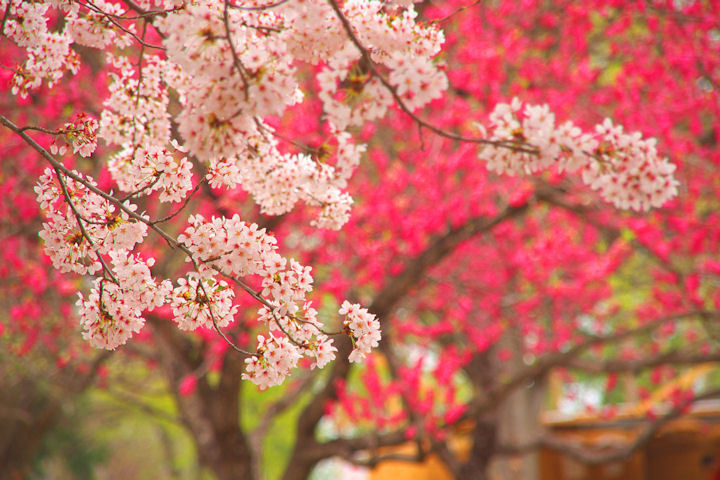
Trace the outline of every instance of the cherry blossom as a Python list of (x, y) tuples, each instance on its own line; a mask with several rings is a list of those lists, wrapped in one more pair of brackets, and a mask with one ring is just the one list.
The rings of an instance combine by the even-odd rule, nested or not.
[(177, 279), (178, 286), (173, 289), (170, 301), (175, 321), (181, 330), (194, 330), (200, 327), (212, 329), (216, 325), (221, 328), (230, 325), (233, 321), (233, 317), (238, 308), (232, 304), (234, 293), (224, 280), (219, 281), (210, 276), (202, 276), (195, 272), (191, 272), (184, 278)]
[(350, 362), (358, 362), (362, 361), (372, 348), (377, 347), (381, 338), (380, 325), (376, 318), (365, 309), (358, 304), (352, 304), (348, 301), (344, 301), (338, 313), (346, 316), (344, 324), (353, 342), (353, 350), (349, 357)]
[(150, 274), (149, 268), (155, 262), (151, 259), (144, 261), (135, 256), (122, 251), (116, 251), (111, 253), (114, 276), (118, 283), (104, 279), (97, 278), (87, 300), (80, 293), (77, 305), (80, 310), (80, 322), (83, 329), (83, 338), (89, 340), (92, 345), (98, 348), (113, 349), (124, 344), (135, 333), (141, 330), (145, 322), (141, 312), (145, 310), (152, 310), (163, 305), (172, 288), (167, 280), (157, 284)]
[[(83, 184), (67, 177), (60, 182), (52, 169), (47, 168), (35, 189), (38, 201), (47, 219), (39, 235), (45, 241), (45, 248), (55, 267), (64, 272), (94, 273), (102, 268), (97, 256), (120, 250), (130, 250), (137, 244), (142, 242), (147, 233), (147, 227), (145, 223), (132, 220), (124, 210), (118, 211), (117, 207), (91, 191)], [(124, 208), (133, 212), (137, 207), (125, 201)], [(93, 186), (97, 184), (90, 178), (85, 176), (84, 181)], [(63, 189), (68, 192), (66, 199)]]
[(98, 122), (94, 119), (89, 117), (83, 113), (78, 113), (73, 122), (65, 124), (63, 128), (58, 131), (54, 140), (50, 147), (50, 151), (54, 154), (58, 153), (63, 154), (67, 151), (66, 143), (70, 143), (73, 147), (72, 151), (79, 154), (84, 157), (88, 157), (93, 153), (97, 146), (96, 134), (98, 129)]
[(546, 105), (539, 106), (527, 105), (523, 109), (520, 100), (516, 98), (509, 104), (498, 104), (490, 115), (490, 131), (480, 128), (490, 141), (505, 142), (510, 148), (492, 145), (483, 148), (479, 157), (486, 161), (489, 170), (512, 175), (523, 174), (534, 174), (554, 166), (560, 171), (574, 172), (580, 170), (583, 181), (595, 190), (599, 190), (602, 197), (619, 208), (646, 211), (653, 207), (660, 207), (677, 194), (679, 182), (672, 176), (676, 167), (666, 158), (658, 157), (655, 139), (643, 139), (639, 131), (631, 134), (624, 133), (622, 126), (615, 126), (609, 118), (595, 128), (595, 133), (584, 133), (570, 122), (555, 126), (555, 116)]
[(272, 386), (279, 385), (296, 365), (298, 360), (301, 358), (296, 349), (292, 347), (289, 340), (285, 338), (278, 339), (271, 336), (266, 338), (259, 334), (257, 339), (258, 349), (259, 353), (245, 360), (246, 366), (246, 373), (243, 374), (243, 378), (250, 380), (257, 385), (262, 390)]

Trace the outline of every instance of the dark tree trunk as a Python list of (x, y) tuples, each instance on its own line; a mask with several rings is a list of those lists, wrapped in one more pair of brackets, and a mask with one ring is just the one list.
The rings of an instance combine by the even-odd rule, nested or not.
[(457, 475), (457, 480), (487, 480), (488, 476), (488, 469), (495, 452), (497, 444), (498, 428), (496, 423), (493, 419), (487, 420), (478, 419), (473, 431), (472, 444), (468, 459), (462, 465)]
[(252, 480), (254, 476), (252, 453), (248, 441), (241, 428), (239, 397), (240, 391), (240, 382), (242, 371), (242, 359), (230, 354), (224, 361), (219, 384), (213, 389), (208, 388), (206, 383), (201, 384), (199, 392), (207, 408), (215, 439), (215, 449), (218, 459), (212, 468), (219, 480)]
[(161, 360), (174, 393), (181, 419), (190, 432), (196, 446), (200, 465), (212, 471), (218, 480), (254, 480), (253, 460), (247, 439), (240, 427), (239, 401), (242, 358), (230, 356), (225, 359), (218, 385), (211, 387), (205, 378), (199, 378), (196, 390), (188, 395), (178, 395), (180, 384), (185, 377), (195, 371), (202, 362), (201, 349), (196, 347), (173, 326), (162, 320), (153, 319), (152, 326), (157, 333)]
[[(489, 415), (478, 417), (472, 431), (472, 443), (468, 458), (455, 473), (457, 480), (486, 480), (488, 476), (490, 463), (496, 451), (498, 442), (498, 425), (494, 412)], [(500, 367), (497, 364), (497, 358), (495, 352), (491, 349), (476, 354), (471, 360), (465, 369), (477, 388), (490, 391), (495, 384)]]
[(243, 454), (241, 446), (231, 441), (221, 441), (217, 446), (217, 452), (206, 452), (200, 459), (200, 463), (212, 471), (218, 480), (253, 480), (253, 473), (251, 467), (249, 454)]

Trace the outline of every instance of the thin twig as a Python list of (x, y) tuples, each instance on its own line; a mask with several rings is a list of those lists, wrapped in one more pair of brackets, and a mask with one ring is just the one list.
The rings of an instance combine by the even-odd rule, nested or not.
[(278, 133), (273, 129), (269, 128), (261, 122), (262, 121), (255, 116), (254, 120), (258, 129), (261, 133), (266, 132), (281, 140), (282, 140), (310, 154), (317, 155), (319, 149), (297, 141)]
[(62, 135), (63, 133), (62, 131), (56, 130), (52, 130), (40, 127), (34, 126), (25, 126), (20, 129), (20, 131), (25, 131), (30, 130), (37, 131), (53, 135)]
[(151, 182), (141, 188), (130, 193), (120, 199), (120, 201), (124, 202), (150, 189), (155, 185), (156, 185), (160, 178), (161, 173), (155, 174), (155, 179)]
[(273, 4), (264, 5), (260, 6), (252, 7), (245, 7), (233, 4), (230, 4), (231, 7), (236, 9), (248, 11), (261, 11), (270, 9), (275, 8), (284, 4), (290, 0), (281, 0)]
[(224, 1), (223, 20), (226, 33), (226, 37), (233, 59), (233, 63), (243, 82), (245, 100), (248, 100), (249, 96), (249, 86), (247, 78), (247, 73), (235, 49), (231, 35), (230, 28), (228, 7), (229, 9), (229, 0)]
[(467, 9), (477, 5), (481, 3), (486, 0), (476, 0), (471, 3), (467, 5), (461, 7), (449, 14), (444, 17), (430, 21), (428, 25), (435, 25), (433, 24), (443, 23), (447, 21), (456, 15), (462, 12)]
[(141, 45), (146, 47), (160, 50), (164, 51), (167, 49), (164, 47), (155, 45), (147, 43), (136, 34), (125, 27), (115, 20), (114, 15), (110, 15), (105, 12), (101, 9), (93, 4), (89, 2), (83, 6), (85, 6), (89, 9), (94, 11), (99, 14), (105, 17), (105, 18), (119, 29), (134, 38)]
[(206, 177), (205, 177), (199, 181), (190, 193), (185, 199), (183, 203), (179, 209), (173, 213), (172, 213), (167, 216), (152, 222), (154, 224), (162, 223), (166, 222), (170, 220), (180, 213), (188, 204), (194, 195), (199, 189), (201, 185), (207, 181)]

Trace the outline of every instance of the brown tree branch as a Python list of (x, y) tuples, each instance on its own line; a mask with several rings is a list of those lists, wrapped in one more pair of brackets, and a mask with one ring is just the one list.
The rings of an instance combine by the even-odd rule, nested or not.
[(479, 395), (471, 401), (465, 414), (459, 421), (475, 417), (481, 413), (494, 409), (509, 395), (516, 389), (543, 376), (554, 368), (568, 365), (572, 361), (596, 345), (612, 342), (619, 342), (627, 338), (649, 333), (667, 322), (691, 319), (700, 317), (707, 318), (720, 318), (720, 312), (704, 311), (690, 311), (666, 316), (635, 328), (616, 332), (611, 334), (595, 336), (589, 336), (587, 341), (576, 345), (564, 352), (551, 353), (541, 357), (532, 364), (512, 376), (501, 384)]
[(683, 350), (674, 350), (647, 357), (628, 360), (618, 359), (576, 359), (569, 362), (567, 366), (571, 369), (578, 370), (588, 373), (595, 374), (628, 372), (633, 373), (637, 373), (645, 369), (671, 364), (676, 366), (691, 365), (713, 362), (720, 362), (720, 352), (705, 353)]
[[(320, 460), (334, 456), (349, 457), (357, 452), (367, 450), (373, 450), (381, 447), (398, 445), (407, 442), (404, 430), (400, 430), (392, 432), (376, 434), (372, 434), (351, 438), (345, 438), (337, 439), (322, 443), (318, 443), (314, 442), (301, 450), (297, 458), (304, 463), (309, 463), (313, 465)], [(291, 470), (295, 469), (297, 466), (291, 462), (289, 468)]]

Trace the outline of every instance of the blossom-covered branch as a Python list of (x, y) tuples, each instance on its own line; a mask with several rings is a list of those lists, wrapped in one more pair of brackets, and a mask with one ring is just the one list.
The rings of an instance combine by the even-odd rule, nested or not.
[[(78, 273), (93, 273), (101, 268), (100, 261), (94, 263), (90, 255), (108, 255), (112, 260), (113, 283), (97, 278), (87, 301), (82, 295), (79, 301), (85, 337), (98, 347), (113, 349), (123, 344), (144, 326), (142, 312), (170, 303), (178, 327), (184, 330), (194, 330), (199, 327), (214, 328), (227, 340), (219, 329), (232, 323), (237, 308), (232, 305), (233, 291), (225, 281), (215, 278), (218, 273), (232, 279), (263, 304), (258, 315), (268, 326), (268, 336), (258, 336), (257, 352), (253, 354), (233, 347), (248, 355), (246, 376), (263, 388), (281, 383), (304, 355), (315, 358), (313, 365), (321, 367), (334, 358), (335, 349), (317, 318), (317, 311), (303, 298), (312, 288), (310, 269), (292, 261), (286, 269), (287, 260), (278, 254), (275, 239), (256, 227), (240, 221), (238, 215), (229, 220), (217, 218), (208, 223), (199, 215), (190, 219), (191, 225), (176, 240), (146, 216), (136, 213), (136, 207), (127, 201), (123, 202), (98, 188), (92, 180), (68, 169), (6, 117), (0, 115), (0, 122), (18, 134), (47, 160), (58, 173), (58, 181), (65, 185), (61, 175), (73, 181), (72, 201), (67, 213), (62, 212), (63, 199), (52, 194), (54, 183), (49, 169), (37, 189), (41, 204), (50, 220), (45, 224), (46, 248), (59, 268)], [(148, 228), (155, 231), (172, 247), (184, 251), (195, 270), (179, 280), (175, 289), (167, 279), (158, 283), (149, 275), (154, 259), (144, 260), (128, 252), (146, 236)], [(373, 315), (362, 314), (364, 309), (346, 302), (340, 313), (348, 317), (346, 332), (356, 343), (357, 359), (361, 359), (380, 338)], [(254, 275), (263, 278), (263, 291), (256, 291), (237, 278)], [(89, 232), (70, 243), (71, 249), (63, 240), (81, 227)], [(73, 215), (79, 201), (81, 214)], [(368, 333), (377, 339), (366, 340)]]
[[(489, 170), (510, 174), (533, 174), (552, 168), (560, 172), (579, 172), (585, 182), (617, 207), (644, 210), (662, 205), (678, 193), (673, 164), (658, 155), (654, 140), (646, 140), (607, 121), (588, 134), (568, 122), (558, 126), (547, 106), (523, 106), (519, 100), (497, 105), (480, 137), (465, 137), (424, 121), (415, 112), (443, 96), (449, 81), (439, 60), (445, 36), (436, 23), (419, 23), (412, 1), (314, 0), (299, 2), (142, 0), (137, 2), (0, 0), (3, 34), (27, 55), (19, 65), (13, 65), (12, 92), (23, 99), (43, 84), (51, 87), (66, 75), (76, 73), (84, 60), (73, 45), (99, 50), (110, 71), (98, 121), (83, 113), (57, 131), (36, 127), (18, 127), (5, 116), (0, 119), (52, 165), (40, 178), (35, 192), (46, 220), (40, 233), (55, 267), (64, 272), (93, 275), (91, 292), (77, 302), (85, 335), (95, 346), (113, 349), (123, 344), (144, 325), (143, 312), (169, 305), (175, 322), (181, 330), (212, 329), (246, 357), (246, 377), (263, 387), (279, 384), (304, 356), (310, 358), (309, 368), (322, 367), (333, 359), (337, 348), (309, 299), (314, 284), (310, 268), (280, 255), (274, 235), (236, 215), (208, 218), (193, 210), (178, 237), (169, 233), (166, 223), (189, 209), (189, 200), (202, 184), (209, 189), (248, 192), (264, 215), (284, 215), (302, 203), (312, 211), (311, 227), (338, 230), (348, 223), (353, 200), (347, 187), (367, 147), (355, 139), (354, 130), (384, 117), (394, 104), (421, 126), (449, 139), (476, 145)], [(284, 133), (280, 120), (312, 93), (303, 89), (307, 66), (317, 83), (324, 124), (322, 146), (307, 149)], [(380, 343), (379, 321), (361, 305), (339, 301), (340, 329), (350, 342), (349, 361), (360, 361)], [(242, 289), (261, 304), (257, 316), (264, 328), (252, 353), (233, 343), (222, 331), (234, 322), (238, 309), (234, 288)], [(156, 279), (151, 272), (155, 260), (141, 251), (149, 230), (159, 235), (170, 248), (180, 250), (192, 266), (181, 278)], [(120, 194), (101, 189), (91, 176), (65, 167), (67, 145), (84, 158), (94, 154), (98, 137), (106, 143), (107, 161), (102, 163)], [(175, 213), (155, 219), (137, 209), (149, 197), (165, 204), (180, 204)], [(24, 132), (30, 129), (54, 136), (48, 151)], [(299, 153), (285, 150), (278, 140), (287, 140)]]

